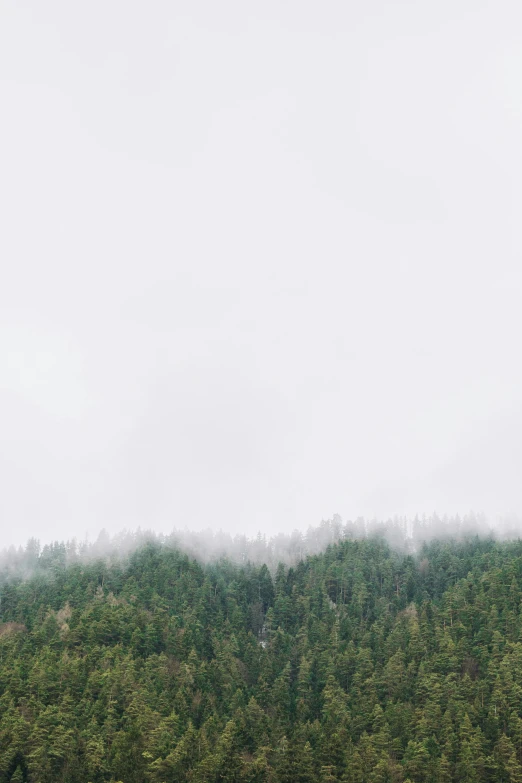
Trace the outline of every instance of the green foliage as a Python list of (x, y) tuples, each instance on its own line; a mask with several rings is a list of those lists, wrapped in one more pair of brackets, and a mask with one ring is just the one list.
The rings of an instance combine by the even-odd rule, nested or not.
[(344, 540), (290, 567), (221, 562), (202, 565), (174, 548), (149, 542), (124, 561), (70, 561), (67, 545), (40, 548), (32, 541), (20, 561), (35, 574), (24, 579), (0, 572), (0, 783), (219, 783), (522, 783), (522, 544), (473, 539), (456, 542), (432, 541), (415, 556), (399, 554), (378, 538)]

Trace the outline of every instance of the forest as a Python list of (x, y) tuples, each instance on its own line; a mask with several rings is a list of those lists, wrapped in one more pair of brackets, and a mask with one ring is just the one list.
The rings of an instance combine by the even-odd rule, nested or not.
[(65, 543), (42, 547), (33, 540), (18, 557), (16, 568), (6, 556), (0, 569), (0, 782), (59, 783), (349, 783), (522, 783), (522, 541), (498, 541), (489, 535), (433, 539), (409, 551), (378, 536), (342, 535), (321, 552), (299, 554), (285, 562), (261, 562), (262, 558), (200, 560), (170, 542), (146, 540), (123, 557), (75, 557)]

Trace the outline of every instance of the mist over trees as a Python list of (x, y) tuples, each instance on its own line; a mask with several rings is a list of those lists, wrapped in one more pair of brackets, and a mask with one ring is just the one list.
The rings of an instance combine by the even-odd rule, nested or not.
[(0, 551), (0, 580), (13, 576), (27, 578), (39, 571), (45, 572), (53, 564), (65, 565), (102, 559), (108, 562), (124, 561), (137, 549), (147, 543), (153, 542), (162, 547), (178, 549), (200, 562), (207, 563), (225, 558), (234, 563), (264, 563), (274, 571), (279, 563), (294, 565), (307, 556), (322, 552), (331, 544), (346, 540), (381, 537), (395, 549), (412, 553), (418, 551), (423, 543), (436, 539), (449, 539), (458, 540), (477, 535), (504, 540), (517, 538), (522, 526), (516, 517), (507, 517), (491, 522), (485, 515), (471, 513), (465, 516), (424, 516), (411, 519), (398, 517), (386, 521), (358, 519), (344, 522), (338, 514), (305, 532), (295, 530), (291, 533), (282, 533), (269, 538), (260, 533), (254, 538), (210, 530), (196, 531), (187, 529), (175, 530), (166, 535), (146, 530), (124, 531), (112, 537), (103, 530), (94, 541), (73, 539), (63, 542), (54, 542), (43, 545), (36, 539), (30, 539), (25, 547), (11, 547)]

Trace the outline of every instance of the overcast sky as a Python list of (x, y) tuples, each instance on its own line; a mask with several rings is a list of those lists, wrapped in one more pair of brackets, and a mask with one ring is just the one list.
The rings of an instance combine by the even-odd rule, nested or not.
[(522, 510), (522, 7), (519, 2), (358, 0), (349, 2), (124, 0), (0, 0), (0, 545), (23, 542), (32, 534), (46, 540), (127, 527), (221, 527), (235, 533), (304, 528), (338, 512), (345, 518), (433, 512)]

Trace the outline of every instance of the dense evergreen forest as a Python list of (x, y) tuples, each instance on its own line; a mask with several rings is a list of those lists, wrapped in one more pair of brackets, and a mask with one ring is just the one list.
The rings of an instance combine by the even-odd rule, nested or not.
[(24, 552), (17, 573), (5, 563), (0, 579), (0, 781), (44, 783), (209, 783), (226, 782), (321, 783), (451, 783), (522, 783), (522, 543), (475, 537), (460, 541), (433, 540), (412, 553), (392, 548), (382, 537), (344, 538), (320, 553), (279, 566), (226, 560), (202, 563), (170, 545), (149, 541), (123, 559), (70, 559), (66, 545), (40, 547), (33, 541)]

